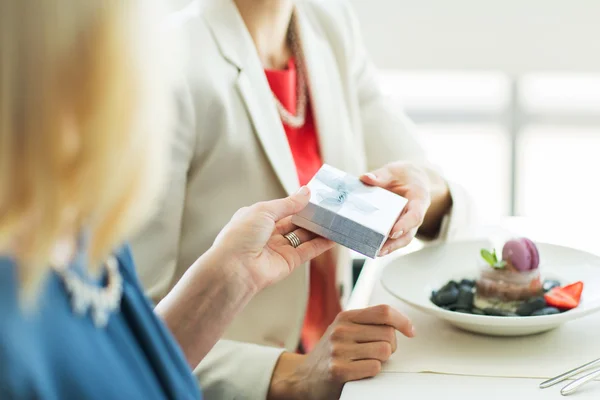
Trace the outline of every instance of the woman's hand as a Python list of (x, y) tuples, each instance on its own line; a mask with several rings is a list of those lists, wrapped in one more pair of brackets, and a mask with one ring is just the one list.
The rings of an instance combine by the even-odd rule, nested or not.
[[(363, 309), (342, 312), (330, 326), (316, 347), (306, 355), (283, 353), (276, 367), (268, 398), (273, 400), (284, 399), (322, 400), (339, 398), (344, 384), (348, 382), (376, 376), (380, 371), (383, 365), (397, 349), (396, 331), (407, 337), (413, 337), (415, 333), (412, 324), (408, 318), (388, 305), (379, 305)], [(287, 375), (277, 369), (282, 364), (281, 368), (288, 370)]]
[[(286, 198), (258, 203), (251, 206), (240, 209), (220, 233), (216, 239), (212, 250), (217, 251), (222, 257), (248, 273), (250, 281), (260, 290), (286, 277), (297, 267), (333, 247), (334, 243), (295, 226), (291, 222), (291, 216), (302, 210), (308, 204), (310, 197), (310, 190), (306, 187), (302, 187), (297, 193)], [(283, 235), (294, 232), (300, 240), (300, 245), (295, 249)]]
[(385, 255), (405, 246), (411, 242), (420, 228), (420, 232), (429, 236), (435, 236), (441, 224), (442, 217), (448, 212), (452, 204), (450, 193), (446, 182), (435, 172), (421, 168), (410, 162), (393, 162), (379, 169), (363, 175), (361, 179), (364, 183), (386, 189), (406, 198), (408, 202), (403, 212), (390, 233), (390, 237), (381, 250), (380, 255)]
[[(182, 348), (190, 366), (194, 369), (219, 339), (234, 317), (258, 291), (284, 278), (299, 266), (334, 246), (332, 242), (291, 225), (291, 215), (298, 213), (309, 203), (310, 191), (305, 187), (292, 196), (282, 199), (259, 203), (239, 210), (217, 237), (212, 247), (196, 261), (154, 310), (162, 317)], [(283, 235), (294, 231), (302, 243), (295, 249)]]

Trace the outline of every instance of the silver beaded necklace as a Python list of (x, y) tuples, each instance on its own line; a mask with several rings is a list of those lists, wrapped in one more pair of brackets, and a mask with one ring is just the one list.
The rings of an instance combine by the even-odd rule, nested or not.
[(54, 268), (57, 273), (64, 283), (66, 289), (70, 296), (72, 309), (76, 315), (83, 316), (90, 312), (93, 321), (96, 327), (102, 328), (107, 325), (110, 315), (118, 309), (121, 301), (123, 289), (123, 281), (119, 271), (118, 262), (114, 256), (110, 256), (107, 260), (105, 264), (107, 275), (107, 283), (105, 287), (99, 287), (91, 283), (85, 281), (80, 275), (70, 268)]
[(300, 38), (296, 14), (293, 13), (288, 32), (288, 40), (290, 44), (295, 63), (297, 76), (297, 86), (296, 115), (291, 114), (280, 101), (273, 91), (272, 95), (282, 122), (286, 125), (293, 128), (299, 128), (304, 125), (307, 105), (307, 90), (305, 78), (304, 59)]

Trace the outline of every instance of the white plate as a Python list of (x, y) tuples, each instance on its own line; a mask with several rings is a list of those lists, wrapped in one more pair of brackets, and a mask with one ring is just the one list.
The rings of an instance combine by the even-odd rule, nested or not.
[(481, 248), (491, 248), (491, 243), (487, 241), (465, 241), (463, 242), (449, 242), (431, 246), (391, 261), (384, 269), (381, 280), (384, 287), (389, 293), (419, 310), (438, 317), (460, 328), (477, 333), (500, 336), (520, 336), (538, 333), (553, 329), (564, 323), (587, 315), (600, 310), (600, 257), (571, 248), (536, 242), (540, 253), (540, 268), (543, 278), (559, 279), (563, 285), (580, 280), (584, 282), (584, 289), (580, 305), (575, 309), (555, 315), (532, 317), (498, 317), (474, 315), (448, 311), (438, 307), (430, 301), (431, 292), (440, 288), (451, 279), (460, 280), (464, 278), (476, 279), (479, 253)]

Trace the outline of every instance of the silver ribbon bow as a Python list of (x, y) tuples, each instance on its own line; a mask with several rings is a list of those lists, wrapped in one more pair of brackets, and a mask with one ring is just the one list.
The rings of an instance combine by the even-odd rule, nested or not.
[(324, 170), (320, 170), (314, 177), (329, 188), (327, 189), (318, 190), (316, 194), (319, 201), (319, 205), (323, 206), (337, 213), (343, 206), (348, 205), (361, 213), (368, 214), (376, 211), (379, 209), (356, 195), (368, 192), (369, 188), (364, 185), (361, 181), (350, 175), (339, 176), (332, 172)]

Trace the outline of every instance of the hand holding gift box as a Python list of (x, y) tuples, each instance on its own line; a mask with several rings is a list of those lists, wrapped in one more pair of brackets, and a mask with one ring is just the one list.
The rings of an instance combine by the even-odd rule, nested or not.
[(292, 222), (296, 225), (320, 235), (367, 256), (373, 258), (378, 254), (396, 221), (407, 203), (406, 199), (387, 190), (378, 187), (365, 185), (358, 178), (325, 164), (308, 184), (311, 191), (311, 198), (308, 206), (302, 211), (293, 217)]

